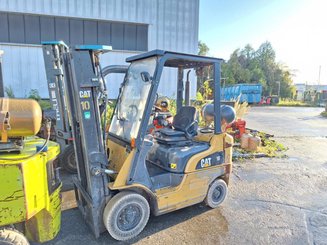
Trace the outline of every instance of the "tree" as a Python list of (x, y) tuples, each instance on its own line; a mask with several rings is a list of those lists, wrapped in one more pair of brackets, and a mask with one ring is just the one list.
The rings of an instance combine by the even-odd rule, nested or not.
[(292, 74), (288, 67), (282, 65), (277, 63), (275, 51), (270, 43), (266, 40), (256, 51), (248, 44), (242, 49), (236, 49), (231, 55), (229, 60), (222, 65), (222, 71), (223, 77), (226, 77), (226, 84), (247, 83), (260, 83), (263, 87), (263, 93), (265, 96), (270, 95), (276, 95), (279, 93), (278, 89), (280, 85), (280, 96), (284, 98), (293, 96), (294, 91), (292, 78)]
[(198, 43), (198, 55), (207, 56), (209, 52), (209, 48), (204, 42), (200, 41)]
[[(203, 89), (204, 87), (204, 82), (209, 79), (212, 75), (212, 68), (210, 67), (205, 67), (203, 68), (199, 68), (196, 70), (197, 78), (197, 91), (199, 91)], [(198, 55), (207, 56), (209, 52), (209, 47), (204, 43), (200, 41), (198, 43)]]

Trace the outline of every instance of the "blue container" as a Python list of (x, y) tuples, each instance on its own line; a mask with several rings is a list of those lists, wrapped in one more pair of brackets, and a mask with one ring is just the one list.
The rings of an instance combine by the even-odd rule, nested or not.
[(240, 102), (257, 103), (259, 103), (261, 99), (262, 95), (262, 85), (260, 84), (236, 84), (238, 85), (229, 86), (221, 89), (221, 99), (226, 101), (230, 101), (237, 100), (239, 96), (240, 98)]

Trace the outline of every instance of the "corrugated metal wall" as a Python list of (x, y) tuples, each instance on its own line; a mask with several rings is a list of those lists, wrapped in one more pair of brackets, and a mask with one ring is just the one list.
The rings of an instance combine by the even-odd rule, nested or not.
[[(85, 18), (148, 24), (149, 26), (148, 41), (148, 50), (157, 49), (162, 49), (190, 53), (197, 53), (199, 10), (199, 0), (90, 0), (0, 0), (0, 11), (14, 12), (46, 15)], [(15, 92), (16, 96), (26, 96), (31, 89), (38, 89), (42, 97), (47, 97), (47, 91), (45, 81), (45, 74), (43, 63), (42, 51), (39, 46), (25, 45), (0, 44), (0, 48), (5, 51), (3, 59), (4, 81), (6, 86), (12, 86)], [(176, 72), (170, 71), (163, 75), (167, 82), (161, 84), (160, 91), (171, 96), (175, 95), (175, 84), (171, 82), (176, 80)], [(136, 53), (123, 51), (117, 51), (105, 56), (103, 62), (107, 64), (123, 64), (125, 58)], [(120, 82), (112, 84), (110, 96), (114, 97), (117, 95)], [(192, 95), (195, 96), (195, 75), (191, 76)]]

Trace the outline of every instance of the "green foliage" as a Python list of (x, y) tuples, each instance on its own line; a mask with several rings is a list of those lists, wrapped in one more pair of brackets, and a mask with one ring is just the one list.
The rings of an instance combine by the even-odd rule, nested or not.
[(51, 104), (49, 100), (42, 100), (38, 90), (36, 89), (31, 89), (27, 97), (29, 99), (33, 99), (37, 101), (42, 109), (42, 110), (46, 110), (51, 109)]
[(204, 99), (201, 93), (199, 92), (197, 92), (196, 95), (196, 100), (199, 101), (204, 101)]
[(279, 104), (278, 102), (277, 106), (285, 106), (302, 107), (309, 107), (313, 105), (300, 101), (298, 101), (290, 99), (280, 99)]
[[(113, 115), (116, 103), (117, 102), (112, 102), (107, 104), (106, 119), (106, 124), (109, 125), (110, 125), (112, 116)], [(104, 123), (104, 118), (102, 118), (102, 126)]]
[(213, 95), (212, 93), (213, 91), (212, 86), (213, 88), (212, 81), (214, 80), (210, 79), (205, 81), (204, 81), (202, 85), (198, 90), (199, 96), (197, 95), (199, 98), (198, 100), (208, 100), (212, 99)]
[(326, 117), (327, 117), (327, 111), (323, 111), (322, 113), (321, 111), (321, 116)]
[[(199, 90), (203, 88), (204, 84), (204, 82), (212, 77), (212, 67), (203, 67), (205, 68), (200, 68), (196, 69), (197, 79), (197, 90)], [(198, 55), (207, 56), (209, 52), (209, 50), (208, 46), (204, 43), (200, 41), (198, 43)]]
[(205, 81), (203, 85), (204, 89), (204, 91), (203, 95), (205, 100), (212, 99), (212, 95), (213, 97), (212, 93), (213, 91), (211, 87), (213, 86), (211, 84), (212, 80), (208, 80), (206, 81)]
[(5, 89), (5, 93), (7, 97), (11, 98), (15, 98), (15, 96), (13, 90), (11, 86), (9, 86), (7, 87), (6, 85)]
[(267, 140), (265, 146), (259, 148), (259, 152), (261, 153), (265, 153), (268, 157), (281, 157), (284, 155), (281, 153), (287, 150), (285, 146), (283, 144), (279, 143), (274, 140), (269, 140), (271, 139)]
[(259, 152), (264, 153), (268, 156), (271, 157), (279, 157), (283, 156), (283, 154), (281, 154), (287, 150), (287, 149), (284, 145), (276, 141), (271, 139), (268, 137), (266, 137), (266, 134), (262, 132), (261, 131), (258, 135), (261, 139), (262, 145), (259, 149)]
[(176, 100), (172, 99), (169, 99), (169, 101), (170, 101), (168, 110), (173, 114), (171, 115), (176, 115), (177, 111), (177, 107)]
[(41, 99), (41, 95), (40, 97), (39, 93), (37, 89), (31, 89), (27, 98), (37, 100), (35, 101), (40, 101)]
[(279, 91), (279, 82), (280, 84), (280, 97), (285, 98), (293, 98), (295, 91), (293, 84), (291, 71), (285, 66), (276, 62), (276, 55), (272, 45), (268, 42), (264, 42), (256, 51), (248, 44), (242, 49), (237, 49), (232, 53), (228, 62), (222, 65), (222, 77), (226, 78), (226, 84), (228, 85), (240, 83), (260, 83), (263, 87), (263, 95), (267, 96), (272, 95), (278, 95)]
[(201, 41), (199, 41), (198, 44), (198, 55), (202, 55), (204, 56), (208, 55), (209, 49), (209, 48), (206, 44)]
[(47, 110), (51, 109), (51, 104), (49, 100), (39, 100), (38, 102), (40, 106), (42, 109), (43, 110)]

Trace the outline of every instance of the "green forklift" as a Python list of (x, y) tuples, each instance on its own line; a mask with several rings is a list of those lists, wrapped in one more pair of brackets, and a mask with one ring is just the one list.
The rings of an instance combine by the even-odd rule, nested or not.
[[(39, 130), (41, 125), (42, 113), (39, 105), (36, 101), (27, 99), (22, 99), (0, 98), (0, 187), (0, 244), (28, 244), (28, 240), (36, 242), (44, 242), (53, 239), (58, 233), (60, 229), (61, 211), (61, 206), (60, 191), (62, 186), (56, 166), (57, 159), (60, 152), (59, 145), (46, 139), (42, 139), (34, 136)], [(50, 126), (48, 123), (47, 130), (49, 136)]]

